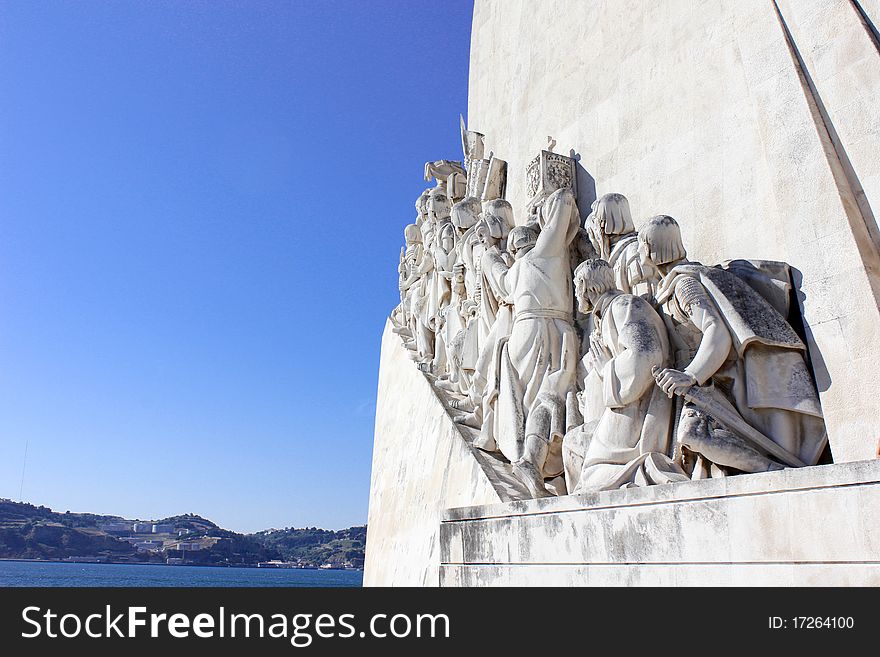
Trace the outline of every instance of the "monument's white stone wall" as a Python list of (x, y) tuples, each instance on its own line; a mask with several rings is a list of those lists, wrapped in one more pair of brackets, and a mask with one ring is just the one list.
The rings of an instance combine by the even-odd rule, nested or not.
[(773, 0), (593, 0), (476, 0), (472, 33), (468, 127), (486, 134), (486, 147), (508, 162), (508, 197), (519, 210), (525, 205), (525, 168), (553, 135), (560, 153), (574, 152), (579, 159), (579, 206), (585, 214), (596, 193), (620, 192), (628, 196), (637, 225), (652, 214), (670, 214), (680, 221), (690, 258), (709, 264), (733, 257), (785, 260), (798, 271), (799, 296), (835, 463), (873, 457), (880, 437), (880, 291), (877, 218), (880, 205), (880, 50), (870, 21), (880, 14), (877, 0), (779, 0), (779, 14)]
[(447, 586), (529, 585), (540, 586), (707, 586), (880, 585), (880, 459), (598, 493), (449, 510), (441, 529), (441, 584)]
[(439, 528), (443, 512), (446, 508), (475, 504), (490, 504), (502, 501), (429, 382), (409, 357), (399, 337), (393, 333), (389, 321), (383, 334), (374, 438), (364, 586), (435, 586), (439, 584)]

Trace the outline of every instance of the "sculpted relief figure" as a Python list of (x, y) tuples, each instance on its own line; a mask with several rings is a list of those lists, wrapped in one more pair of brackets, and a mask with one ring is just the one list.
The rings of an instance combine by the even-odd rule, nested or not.
[(665, 314), (675, 352), (673, 366), (656, 371), (656, 381), (666, 394), (683, 396), (716, 421), (725, 425), (725, 439), (715, 451), (711, 442), (694, 441), (684, 446), (702, 457), (702, 462), (748, 472), (776, 467), (771, 459), (755, 460), (755, 439), (759, 447), (787, 465), (816, 464), (827, 442), (819, 399), (805, 359), (805, 345), (779, 312), (753, 288), (730, 271), (687, 261), (679, 226), (673, 218), (661, 215), (651, 218), (639, 231), (640, 253), (644, 267), (656, 267), (663, 277), (655, 295)]
[[(477, 235), (477, 227), (481, 217), (482, 205), (479, 199), (473, 197), (469, 197), (454, 205), (452, 212), (452, 222), (456, 227), (459, 235), (456, 245), (456, 263), (463, 276), (467, 297), (467, 303), (470, 312), (477, 316), (480, 303), (480, 262), (483, 252), (483, 245)], [(475, 331), (479, 330), (475, 323)]]
[(442, 313), (451, 296), (450, 280), (447, 276), (448, 255), (454, 245), (450, 218), (451, 206), (444, 185), (439, 185), (429, 191), (427, 202), (427, 218), (422, 227), (424, 246), (430, 260), (430, 267), (425, 269), (426, 284), (426, 298), (423, 311), (423, 321), (429, 331), (430, 355), (420, 362), (420, 367), (427, 372), (435, 371), (445, 365), (445, 349), (441, 339), (436, 338), (441, 329)]
[(475, 234), (480, 244), (478, 296), (479, 302), (476, 327), (477, 331), (478, 355), (466, 401), (454, 406), (468, 412), (455, 417), (456, 421), (478, 429), (487, 428), (477, 445), (494, 451), (495, 444), (492, 437), (491, 424), (485, 419), (494, 417), (494, 397), (489, 390), (490, 377), (493, 382), (497, 379), (491, 376), (498, 357), (496, 351), (500, 341), (509, 335), (512, 318), (512, 313), (506, 280), (511, 264), (511, 258), (507, 250), (508, 236), (514, 223), (512, 208), (507, 200), (499, 199), (488, 202), (483, 212), (483, 219), (475, 226)]
[(427, 203), (430, 192), (430, 189), (425, 189), (415, 202), (415, 206), (417, 215), (415, 224), (420, 228), (426, 221), (428, 212), (427, 207)]
[(652, 370), (667, 363), (669, 358), (669, 344), (665, 325), (653, 307), (642, 298), (617, 290), (613, 269), (604, 260), (594, 259), (582, 263), (575, 272), (574, 283), (576, 297), (582, 312), (592, 312), (594, 322), (590, 348), (601, 384), (604, 411), (598, 421), (569, 434), (565, 438), (566, 483), (569, 491), (575, 493), (688, 480), (687, 474), (668, 457), (674, 403), (655, 383)]
[(401, 291), (405, 295), (406, 317), (408, 321), (407, 329), (410, 337), (410, 346), (414, 348), (417, 362), (425, 362), (433, 358), (433, 334), (427, 323), (427, 309), (429, 297), (428, 275), (433, 269), (433, 259), (423, 243), (424, 231), (415, 224), (409, 224), (405, 230), (406, 247), (405, 258), (406, 279), (400, 284)]
[(410, 347), (414, 349), (416, 332), (413, 323), (413, 308), (424, 294), (416, 283), (422, 278), (419, 274), (414, 275), (417, 268), (417, 261), (421, 259), (422, 243), (421, 228), (427, 218), (427, 202), (429, 190), (425, 190), (415, 201), (416, 217), (415, 224), (407, 225), (404, 230), (404, 238), (405, 244), (398, 269), (401, 298), (401, 304), (400, 309), (395, 318), (398, 324), (395, 332), (403, 336)]
[(451, 271), (452, 299), (445, 315), (444, 330), (444, 340), (447, 346), (447, 371), (437, 382), (438, 387), (448, 391), (467, 395), (479, 352), (478, 340), (479, 336), (478, 316), (479, 302), (474, 259), (475, 249), (480, 243), (476, 236), (475, 228), (481, 212), (481, 202), (475, 198), (467, 198), (453, 205), (451, 213), (451, 223), (455, 230), (455, 249), (452, 259)]
[(450, 335), (450, 331), (455, 331), (457, 327), (454, 315), (456, 310), (452, 305), (454, 278), (455, 256), (455, 229), (451, 222), (447, 221), (441, 224), (437, 232), (433, 253), (435, 266), (435, 303), (434, 328), (436, 337), (435, 346), (435, 356), (431, 369), (432, 373), (438, 376), (445, 376), (448, 365), (448, 354), (450, 343), (455, 334)]
[(598, 258), (605, 260), (613, 269), (616, 288), (628, 294), (643, 294), (652, 292), (651, 283), (644, 274), (639, 257), (637, 236), (627, 198), (620, 193), (608, 193), (597, 199), (587, 221), (587, 231)]
[(579, 228), (579, 218), (572, 190), (563, 188), (550, 195), (538, 215), (540, 232), (533, 247), (516, 259), (506, 276), (506, 285), (516, 313), (509, 338), (501, 349), (498, 367), (498, 396), (494, 422), (494, 439), (499, 449), (535, 497), (550, 496), (543, 480), (562, 474), (561, 445), (565, 429), (564, 419), (559, 418), (550, 437), (529, 431), (530, 417), (539, 405), (546, 409), (548, 395), (556, 399), (563, 413), (567, 396), (575, 387), (575, 369), (578, 356), (578, 338), (572, 323), (572, 295), (569, 247)]
[(420, 243), (420, 232), (415, 224), (405, 226), (404, 233), (405, 246), (401, 250), (398, 272), (398, 284), (400, 296), (400, 304), (392, 315), (396, 325), (394, 332), (402, 336), (405, 342), (412, 342), (414, 338), (411, 325), (413, 289), (414, 282), (411, 278), (415, 260), (415, 249)]

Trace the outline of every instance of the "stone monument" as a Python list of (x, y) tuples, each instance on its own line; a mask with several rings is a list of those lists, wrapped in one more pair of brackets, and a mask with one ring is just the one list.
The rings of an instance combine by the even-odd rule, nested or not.
[(873, 211), (880, 203), (880, 122), (880, 48), (875, 27), (880, 5), (872, 0), (780, 0), (706, 1), (696, 12), (690, 3), (594, 3), (573, 1), (477, 0), (474, 13), (468, 117), (479, 133), (460, 122), (463, 161), (428, 161), (423, 176), (436, 184), (416, 201), (417, 222), (406, 226), (398, 267), (400, 303), (390, 315), (382, 346), (364, 584), (417, 585), (551, 584), (880, 584), (880, 461), (876, 460), (880, 430), (880, 235)]

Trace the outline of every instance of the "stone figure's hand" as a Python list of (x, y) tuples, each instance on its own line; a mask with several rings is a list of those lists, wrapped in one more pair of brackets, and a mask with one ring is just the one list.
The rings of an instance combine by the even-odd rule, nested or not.
[(600, 371), (604, 368), (605, 364), (612, 359), (612, 355), (608, 348), (605, 345), (603, 341), (595, 339), (595, 336), (591, 336), (590, 343), (590, 352), (594, 366)]
[(697, 384), (696, 378), (692, 375), (688, 373), (670, 368), (665, 368), (661, 370), (655, 367), (652, 371), (658, 386), (671, 398), (674, 395), (682, 395), (691, 387)]

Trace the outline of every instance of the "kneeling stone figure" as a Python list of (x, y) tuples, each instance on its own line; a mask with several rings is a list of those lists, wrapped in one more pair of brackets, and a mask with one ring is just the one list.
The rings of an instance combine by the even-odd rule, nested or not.
[(668, 456), (672, 416), (676, 404), (655, 384), (652, 369), (669, 361), (669, 344), (665, 324), (650, 304), (640, 297), (623, 293), (615, 287), (613, 270), (604, 260), (587, 260), (576, 269), (574, 281), (580, 312), (592, 312), (594, 325), (590, 348), (592, 363), (601, 377), (605, 409), (598, 421), (566, 436), (566, 461), (574, 453), (584, 453), (581, 470), (566, 468), (567, 489), (575, 493), (684, 481), (690, 479), (683, 469)]

